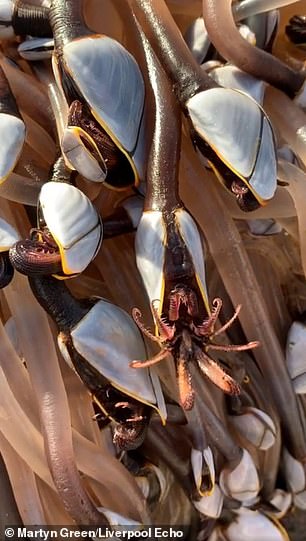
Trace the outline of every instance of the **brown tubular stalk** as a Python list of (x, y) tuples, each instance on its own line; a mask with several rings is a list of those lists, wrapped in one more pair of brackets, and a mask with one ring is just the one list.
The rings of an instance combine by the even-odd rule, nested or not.
[(143, 28), (149, 40), (163, 67), (172, 81), (175, 93), (182, 105), (191, 97), (201, 90), (205, 90), (219, 86), (202, 71), (192, 56), (164, 1), (162, 0), (128, 0), (132, 7), (139, 22)]
[(171, 212), (181, 204), (178, 193), (178, 174), (180, 154), (181, 128), (181, 122), (180, 109), (174, 95), (171, 90), (171, 87), (148, 41), (138, 25), (139, 33), (143, 44), (143, 48), (146, 60), (149, 77), (155, 100), (155, 125), (152, 143), (148, 161), (147, 188), (144, 208), (145, 212), (150, 210)]
[(58, 53), (65, 43), (67, 43), (78, 37), (91, 34), (91, 33), (86, 26), (83, 17), (82, 0), (52, 0), (49, 15), (50, 24), (53, 32), (55, 47)]
[(208, 33), (211, 40), (215, 47), (222, 56), (244, 71), (258, 78), (263, 80), (285, 92), (292, 98), (300, 90), (305, 80), (304, 75), (292, 69), (272, 55), (249, 44), (240, 34), (235, 24), (231, 8), (231, 0), (203, 0), (203, 16)]
[[(71, 423), (65, 391), (57, 360), (56, 351), (48, 327), (47, 316), (37, 304), (29, 289), (26, 279), (18, 275), (14, 284), (7, 292), (8, 301), (18, 306), (17, 298), (23, 298), (23, 302), (19, 303), (20, 311), (15, 314), (17, 327), (30, 375), (37, 397), (38, 402), (47, 458), (54, 482), (66, 510), (78, 525), (90, 524), (101, 525), (108, 524), (103, 515), (99, 513), (85, 491), (76, 467), (72, 444)], [(31, 319), (36, 328), (40, 328), (44, 340), (39, 343), (35, 341), (28, 341), (27, 334), (26, 316), (28, 309), (31, 314)]]
[[(234, 305), (242, 304), (240, 319), (241, 324), (247, 337), (254, 338), (260, 341), (262, 346), (252, 351), (265, 378), (269, 384), (276, 408), (279, 413), (284, 435), (295, 457), (305, 462), (306, 456), (305, 423), (299, 413), (297, 402), (285, 365), (284, 354), (277, 339), (274, 329), (268, 316), (267, 309), (254, 273), (237, 229), (218, 193), (215, 183), (208, 178), (204, 188), (203, 172), (200, 164), (197, 160), (188, 140), (184, 137), (184, 151), (181, 159), (182, 169), (180, 193), (205, 233), (209, 247), (221, 277)], [(205, 189), (205, 197), (202, 196)]]

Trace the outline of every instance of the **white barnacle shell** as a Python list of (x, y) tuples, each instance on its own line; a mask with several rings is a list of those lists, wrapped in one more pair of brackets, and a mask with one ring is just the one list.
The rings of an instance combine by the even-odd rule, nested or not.
[[(107, 169), (106, 164), (93, 139), (81, 128), (77, 126), (67, 126), (64, 130), (61, 142), (61, 148), (64, 156), (70, 167), (76, 170), (85, 178), (93, 182), (103, 182), (107, 175)], [(96, 159), (85, 145), (84, 140), (94, 150), (99, 159), (99, 160)]]
[[(149, 298), (151, 302), (157, 299), (161, 301), (160, 306), (161, 308), (163, 298), (165, 285), (164, 280), (164, 268), (166, 253), (165, 246), (167, 233), (162, 211), (145, 211), (142, 215), (137, 230), (136, 238), (135, 242), (137, 267), (141, 275)], [(196, 279), (204, 301), (208, 314), (209, 310), (205, 273), (205, 264), (203, 248), (199, 231), (195, 222), (189, 213), (184, 208), (180, 208), (175, 211), (175, 218), (179, 232), (191, 256), (195, 272)]]
[(273, 421), (270, 416), (258, 408), (253, 407), (249, 407), (244, 409), (242, 414), (238, 415), (234, 415), (229, 417), (231, 423), (242, 436), (257, 448), (261, 450), (267, 450), (275, 443), (276, 435), (276, 428)]
[(199, 17), (193, 21), (193, 22), (188, 28), (185, 34), (184, 38), (193, 56), (199, 64), (203, 63), (208, 52), (211, 42), (206, 29), (203, 17)]
[(102, 224), (99, 216), (92, 204), (85, 194), (75, 187), (65, 183), (53, 182), (48, 182), (42, 188), (39, 199), (40, 208), (45, 222), (49, 230), (58, 246), (61, 256), (63, 272), (67, 275), (71, 275), (82, 272), (88, 265), (95, 256), (100, 246), (102, 238)]
[(296, 394), (302, 394), (306, 393), (306, 326), (301, 322), (296, 321), (292, 323), (288, 333), (286, 349), (286, 359), (287, 367)]
[(3, 252), (8, 251), (20, 238), (19, 234), (16, 231), (7, 221), (2, 218), (0, 218), (0, 253)]
[(146, 360), (146, 351), (142, 337), (138, 328), (132, 319), (125, 311), (109, 302), (101, 299), (97, 302), (80, 322), (71, 330), (71, 337), (76, 350), (81, 355), (115, 387), (129, 396), (133, 397), (141, 402), (149, 405), (158, 411), (164, 423), (166, 416), (166, 409), (159, 381), (153, 370), (144, 368), (135, 370), (130, 367), (130, 362), (134, 360)]
[(218, 485), (219, 484), (215, 484), (214, 489), (211, 494), (207, 495), (203, 495), (200, 500), (193, 500), (193, 504), (196, 509), (202, 514), (212, 518), (218, 518), (222, 511), (224, 497)]
[(266, 83), (241, 70), (235, 66), (227, 63), (226, 65), (219, 67), (210, 71), (210, 76), (220, 85), (226, 88), (236, 89), (246, 93), (261, 105), (263, 104), (264, 95), (266, 86)]
[(135, 59), (123, 46), (113, 39), (102, 35), (92, 35), (80, 39), (74, 40), (64, 45), (63, 50), (63, 60), (67, 70), (72, 77), (83, 98), (87, 102), (94, 117), (119, 144), (123, 149), (132, 154), (136, 146), (144, 104), (144, 84), (141, 72)]
[[(212, 452), (209, 446), (203, 450), (192, 448), (191, 453), (191, 464), (196, 487), (200, 495), (203, 496), (213, 493), (215, 485), (215, 473), (214, 460)], [(202, 481), (203, 469), (208, 470), (209, 472), (212, 489), (210, 493), (204, 492), (201, 489)]]
[(33, 38), (31, 37), (22, 42), (18, 47), (18, 52), (21, 57), (29, 61), (36, 61), (51, 58), (53, 51), (54, 47), (54, 43), (53, 39), (49, 38)]
[(12, 25), (11, 26), (12, 19), (14, 8), (14, 4), (13, 0), (0, 0), (0, 39), (8, 39), (15, 36), (15, 34)]
[(5, 181), (16, 165), (21, 153), (25, 141), (26, 131), (25, 125), (22, 119), (12, 114), (4, 113), (0, 112), (0, 132), (2, 135), (0, 149), (0, 184)]
[(192, 123), (198, 135), (206, 141), (226, 166), (236, 174), (249, 188), (257, 200), (262, 204), (272, 198), (276, 190), (277, 176), (277, 168), (275, 144), (272, 128), (269, 120), (265, 113), (258, 103), (245, 93), (238, 90), (227, 88), (214, 88), (198, 93), (188, 100), (186, 104)]
[(293, 494), (293, 500), (295, 505), (302, 510), (306, 510), (306, 483), (305, 472), (303, 464), (296, 459), (284, 448), (283, 451), (283, 468), (286, 481), (288, 486)]
[(287, 533), (283, 526), (275, 519), (257, 511), (253, 511), (243, 507), (236, 511), (236, 517), (222, 532), (223, 537), (220, 538), (225, 541), (257, 541), (261, 540), (268, 541), (290, 541)]
[(292, 494), (281, 489), (275, 489), (271, 498), (270, 499), (270, 504), (272, 504), (275, 509), (275, 511), (273, 511), (273, 516), (274, 516), (278, 519), (284, 517), (287, 513), (289, 509), (292, 504)]
[(242, 449), (242, 454), (241, 459), (236, 467), (231, 470), (228, 468), (223, 469), (220, 475), (219, 482), (221, 489), (226, 496), (230, 497), (242, 502), (247, 502), (256, 497), (260, 489), (260, 484), (258, 474), (253, 460), (250, 454), (246, 449)]

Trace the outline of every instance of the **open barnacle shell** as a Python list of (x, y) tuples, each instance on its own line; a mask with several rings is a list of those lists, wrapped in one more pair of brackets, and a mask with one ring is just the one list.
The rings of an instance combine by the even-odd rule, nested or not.
[[(164, 424), (167, 416), (163, 395), (159, 381), (153, 369), (133, 371), (128, 364), (134, 358), (146, 360), (146, 351), (142, 338), (136, 325), (130, 316), (120, 308), (105, 300), (101, 299), (96, 303), (79, 323), (72, 328), (70, 333), (73, 345), (77, 352), (83, 357), (117, 389), (127, 395), (134, 398), (140, 402), (149, 405), (159, 413)], [(59, 345), (64, 358), (69, 361), (69, 355), (59, 335)]]
[(253, 460), (250, 454), (246, 449), (242, 449), (242, 454), (241, 459), (236, 467), (232, 469), (228, 468), (223, 469), (220, 475), (219, 483), (221, 489), (225, 495), (244, 503), (253, 500), (257, 495), (260, 489), (260, 484), (258, 474)]
[(292, 323), (288, 333), (286, 349), (286, 359), (287, 367), (296, 394), (302, 394), (306, 393), (306, 361), (305, 357), (306, 337), (306, 328), (304, 323), (296, 321)]
[[(167, 230), (162, 211), (146, 211), (143, 214), (139, 223), (136, 236), (136, 260), (138, 269), (141, 275), (148, 295), (151, 302), (157, 299), (160, 300), (158, 308), (159, 313), (162, 312), (165, 289), (165, 282), (164, 267), (166, 254)], [(203, 249), (199, 232), (196, 224), (190, 214), (184, 208), (178, 208), (174, 213), (175, 222), (179, 233), (191, 257), (195, 273), (195, 277), (201, 293), (204, 304), (208, 314), (210, 313), (205, 276), (205, 265)]]
[[(78, 171), (83, 177), (95, 182), (103, 182), (107, 175), (107, 169), (106, 164), (93, 138), (81, 128), (77, 126), (67, 126), (64, 130), (63, 136), (61, 140), (61, 149), (70, 168)], [(87, 147), (87, 146), (92, 149), (94, 153), (94, 156)], [(84, 141), (88, 144), (85, 146)]]
[(64, 45), (60, 59), (53, 58), (53, 66), (57, 80), (61, 82), (64, 89), (70, 85), (74, 90), (74, 95), (78, 95), (81, 101), (86, 103), (91, 113), (127, 159), (133, 171), (134, 179), (132, 183), (139, 184), (139, 175), (133, 157), (137, 147), (143, 112), (145, 92), (143, 79), (137, 63), (133, 57), (123, 46), (113, 39), (103, 35), (91, 35), (74, 40)]
[(73, 275), (82, 272), (88, 265), (95, 256), (100, 247), (102, 239), (102, 223), (100, 217), (88, 198), (79, 189), (66, 183), (48, 182), (42, 188), (39, 199), (39, 214), (55, 241), (60, 251), (63, 273), (66, 275)]
[(13, 29), (12, 22), (14, 8), (14, 4), (13, 0), (2, 0), (0, 7), (0, 35), (1, 39), (8, 39), (15, 36)]
[[(215, 475), (214, 458), (210, 447), (207, 447), (203, 450), (192, 448), (191, 453), (191, 464), (195, 483), (197, 490), (201, 497), (204, 496), (208, 496), (214, 492), (215, 482)], [(209, 488), (204, 490), (202, 489), (203, 479), (203, 471), (206, 472), (205, 476), (209, 479), (208, 484)]]
[(267, 450), (275, 443), (276, 437), (276, 428), (270, 416), (258, 408), (252, 407), (248, 407), (243, 410), (242, 414), (229, 416), (230, 422), (241, 435), (241, 436), (247, 440), (253, 445), (260, 450)]
[[(217, 164), (213, 155), (211, 157), (212, 164), (219, 178), (225, 183), (222, 177), (222, 167), (226, 166), (226, 168), (234, 173), (250, 191), (259, 205), (265, 205), (273, 196), (276, 189), (277, 177), (275, 141), (270, 121), (263, 110), (256, 101), (242, 91), (226, 88), (214, 88), (200, 92), (189, 99), (186, 104), (197, 137), (212, 149), (221, 162)], [(243, 132), (240, 126), (244, 126)]]

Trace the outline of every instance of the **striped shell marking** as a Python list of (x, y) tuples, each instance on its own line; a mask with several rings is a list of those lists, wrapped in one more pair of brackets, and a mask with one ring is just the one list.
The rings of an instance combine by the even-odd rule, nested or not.
[(0, 252), (8, 251), (19, 239), (20, 241), (20, 237), (14, 228), (4, 220), (5, 219), (0, 218)]
[(276, 189), (276, 152), (273, 132), (270, 124), (264, 112), (254, 99), (244, 93), (237, 90), (222, 88), (215, 88), (195, 94), (186, 104), (195, 129), (198, 133), (212, 148), (223, 162), (240, 178), (249, 186), (256, 198), (265, 201), (272, 198)]
[(0, 184), (5, 180), (15, 167), (21, 153), (25, 141), (26, 131), (24, 122), (16, 116), (4, 113), (0, 113), (0, 132), (2, 135), (0, 149)]
[(65, 45), (63, 49), (63, 57), (67, 69), (90, 108), (93, 115), (109, 134), (114, 137), (127, 152), (132, 153), (136, 145), (144, 103), (144, 84), (139, 67), (132, 55), (118, 42), (106, 36), (97, 35), (75, 40)]
[(14, 4), (13, 0), (0, 0), (0, 39), (9, 39), (15, 36), (14, 31), (12, 25), (8, 23), (12, 23), (12, 20), (14, 8)]
[(41, 209), (46, 225), (51, 233), (59, 248), (62, 259), (63, 272), (68, 275), (82, 272), (88, 265), (94, 257), (100, 246), (102, 238), (102, 225), (99, 217), (95, 209), (88, 198), (79, 190), (73, 186), (64, 183), (48, 182), (42, 188), (39, 200)]
[(146, 350), (140, 332), (131, 317), (124, 311), (111, 303), (101, 299), (94, 306), (72, 331), (71, 336), (75, 348), (86, 360), (118, 389), (143, 403), (148, 404), (158, 410), (164, 421), (166, 417), (166, 410), (158, 378), (151, 376), (151, 371), (146, 369), (134, 370), (128, 365), (133, 359), (146, 360)]

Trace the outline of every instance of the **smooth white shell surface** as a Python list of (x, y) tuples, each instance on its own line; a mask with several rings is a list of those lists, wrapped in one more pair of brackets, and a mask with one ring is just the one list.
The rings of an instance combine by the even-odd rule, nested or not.
[(21, 57), (27, 60), (32, 61), (47, 59), (51, 58), (53, 51), (54, 47), (54, 43), (53, 39), (47, 38), (29, 38), (22, 42), (18, 47), (18, 52)]
[(158, 211), (151, 211), (143, 213), (137, 229), (135, 244), (136, 258), (137, 266), (141, 276), (150, 301), (157, 300), (161, 300), (162, 294), (163, 277), (164, 255), (164, 246), (166, 235), (165, 227), (163, 222), (162, 213)]
[(145, 368), (132, 369), (128, 364), (134, 360), (146, 360), (146, 350), (140, 332), (131, 317), (124, 311), (118, 307), (106, 301), (101, 299), (94, 306), (72, 331), (71, 335), (75, 349), (116, 387), (139, 401), (157, 406), (157, 399), (153, 385), (150, 371)]
[(270, 503), (279, 511), (273, 512), (273, 515), (277, 518), (281, 518), (286, 515), (292, 503), (292, 494), (281, 489), (275, 489), (275, 490), (271, 499), (270, 498)]
[(202, 64), (206, 56), (211, 43), (206, 30), (204, 21), (202, 17), (199, 17), (191, 24), (187, 30), (184, 38), (193, 56), (198, 63)]
[(218, 485), (215, 484), (212, 494), (202, 496), (200, 500), (193, 502), (194, 507), (201, 513), (212, 518), (218, 518), (220, 515), (222, 510), (224, 497)]
[(193, 124), (200, 137), (207, 141), (222, 161), (239, 176), (249, 182), (253, 192), (263, 200), (269, 200), (275, 192), (277, 179), (276, 172), (276, 155), (274, 138), (271, 126), (262, 110), (255, 100), (241, 91), (227, 88), (215, 88), (195, 94), (186, 104)]
[(301, 322), (294, 321), (292, 324), (288, 332), (286, 349), (286, 358), (287, 368), (293, 383), (294, 388), (296, 393), (301, 394), (306, 393), (306, 326)]
[(123, 147), (129, 152), (133, 151), (135, 147), (140, 125), (144, 102), (144, 84), (140, 70), (135, 60), (124, 47), (114, 40), (105, 36), (90, 36), (70, 42), (63, 47), (64, 60), (68, 71), (72, 74), (73, 78), (95, 117), (103, 122), (115, 136)]
[(94, 146), (89, 136), (84, 131), (79, 128), (69, 127), (69, 126), (65, 128), (61, 142), (61, 149), (71, 168), (76, 170), (85, 178), (94, 182), (102, 182), (105, 180), (107, 173), (107, 167), (102, 157), (100, 155), (100, 165), (98, 162), (93, 156), (85, 145), (81, 138), (81, 134), (92, 146)]
[(92, 260), (100, 245), (102, 237), (102, 226), (98, 215), (95, 209), (85, 194), (73, 186), (65, 183), (49, 182), (42, 187), (39, 200), (45, 221), (48, 228), (58, 245), (61, 253), (63, 270), (65, 274), (72, 274), (82, 272)]
[(271, 418), (263, 411), (253, 407), (249, 407), (240, 415), (230, 416), (230, 421), (241, 435), (260, 450), (267, 450), (275, 443), (276, 435), (276, 428)]
[(139, 530), (142, 524), (129, 518), (123, 516), (110, 510), (103, 507), (98, 507), (97, 510), (102, 513), (106, 517), (109, 522), (111, 526), (119, 526), (126, 527), (131, 526), (135, 527), (135, 530)]
[(237, 513), (237, 518), (227, 527), (224, 533), (226, 540), (231, 541), (289, 541), (289, 538), (283, 528), (275, 523), (263, 514), (256, 511), (253, 511), (243, 508)]
[(242, 451), (242, 457), (238, 465), (233, 470), (223, 469), (220, 475), (219, 483), (224, 494), (242, 502), (247, 502), (257, 496), (257, 494), (260, 489), (259, 479), (255, 465), (249, 452), (245, 448)]
[(210, 71), (210, 76), (219, 84), (224, 87), (242, 91), (249, 95), (262, 106), (266, 84), (262, 81), (244, 72), (235, 66), (228, 64)]
[(16, 116), (4, 113), (0, 113), (0, 132), (2, 135), (0, 149), (0, 184), (3, 182), (14, 168), (18, 160), (22, 150), (25, 139), (26, 131), (24, 122)]
[(221, 159), (242, 176), (246, 178), (250, 176), (254, 167), (258, 149), (258, 138), (260, 137), (263, 114), (257, 103), (245, 94), (233, 89), (221, 88), (215, 88), (200, 92), (187, 101), (187, 107), (193, 124), (199, 135), (209, 143)]
[(20, 241), (20, 237), (19, 235), (13, 227), (8, 223), (4, 219), (0, 218), (0, 252), (3, 252), (9, 250), (19, 239)]

